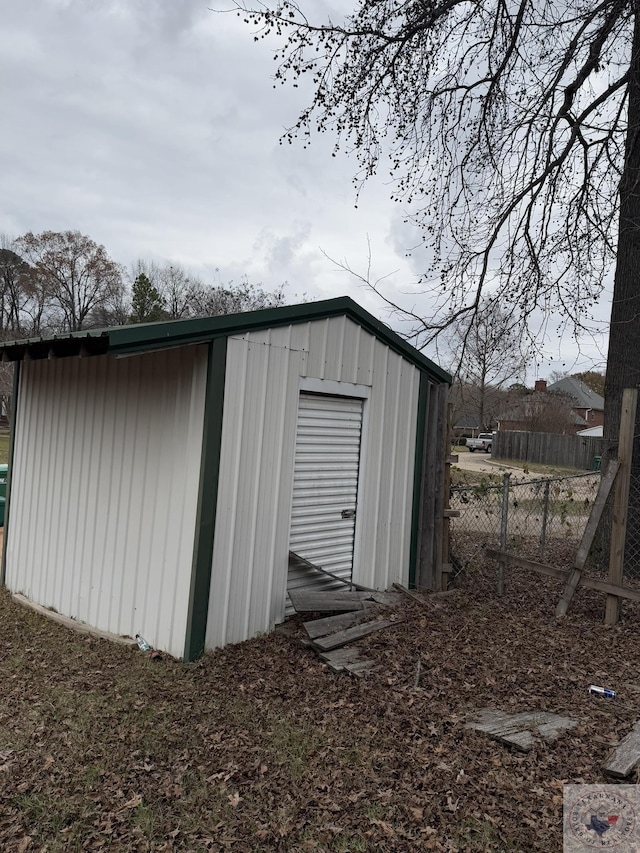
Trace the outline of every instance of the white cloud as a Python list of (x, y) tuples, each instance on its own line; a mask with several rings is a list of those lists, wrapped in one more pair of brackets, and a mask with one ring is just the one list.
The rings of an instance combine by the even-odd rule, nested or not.
[[(253, 39), (250, 29), (236, 15), (211, 12), (209, 0), (174, 0), (152, 4), (145, 0), (43, 0), (39, 3), (5, 0), (0, 38), (0, 79), (4, 80), (3, 133), (0, 138), (3, 185), (0, 207), (0, 232), (16, 235), (29, 231), (77, 229), (104, 244), (115, 259), (127, 265), (137, 258), (179, 261), (205, 277), (218, 268), (223, 281), (246, 273), (267, 287), (289, 282), (291, 292), (314, 298), (348, 293), (370, 310), (388, 319), (376, 298), (327, 259), (346, 260), (355, 270), (365, 273), (371, 244), (373, 277), (391, 275), (386, 282), (390, 294), (429, 311), (429, 300), (410, 295), (423, 258), (419, 250), (409, 259), (405, 250), (417, 241), (417, 235), (402, 224), (401, 211), (388, 198), (389, 189), (382, 177), (366, 186), (356, 207), (352, 179), (356, 163), (345, 156), (331, 157), (332, 140), (325, 136), (314, 138), (309, 149), (279, 143), (280, 136), (306, 102), (305, 91), (273, 86), (273, 46)], [(337, 18), (352, 4), (339, 0), (332, 4), (314, 2), (314, 11), (326, 8)]]

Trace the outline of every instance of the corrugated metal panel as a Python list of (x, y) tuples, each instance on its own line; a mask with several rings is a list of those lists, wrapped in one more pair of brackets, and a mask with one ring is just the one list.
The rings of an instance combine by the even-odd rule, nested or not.
[[(290, 539), (290, 550), (345, 581), (350, 581), (352, 575), (363, 401), (347, 397), (334, 397), (301, 393), (298, 410)], [(339, 586), (339, 582), (289, 567), (287, 586), (289, 590), (312, 586), (323, 588)]]
[(394, 581), (408, 582), (413, 464), (419, 379), (419, 370), (350, 319), (339, 317), (247, 334), (230, 339), (228, 347), (221, 465), (206, 643), (207, 649), (244, 639), (270, 629), (284, 618), (293, 482), (297, 409), (301, 376), (370, 386), (362, 445), (353, 580), (370, 587), (386, 588)]
[(206, 347), (198, 346), (121, 359), (105, 356), (24, 362), (21, 375), (7, 554), (7, 586), (41, 604), (99, 628), (128, 636), (140, 631), (151, 644), (179, 657), (183, 654), (198, 494), (206, 372)]
[(306, 353), (292, 347), (290, 327), (260, 333), (256, 341), (249, 335), (228, 340), (220, 473), (206, 639), (206, 647), (211, 648), (242, 640), (268, 630), (283, 619), (287, 569), (289, 516), (296, 422), (297, 388)]
[(408, 564), (417, 403), (419, 388), (419, 372), (401, 357), (375, 341), (373, 357), (374, 384), (369, 402), (368, 427), (361, 470), (362, 488), (366, 510), (361, 507), (357, 535), (354, 580), (367, 586), (386, 589), (393, 582), (408, 583)]

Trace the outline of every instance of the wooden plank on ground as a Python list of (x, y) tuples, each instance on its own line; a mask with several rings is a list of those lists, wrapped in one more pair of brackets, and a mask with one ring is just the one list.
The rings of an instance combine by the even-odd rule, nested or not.
[(29, 608), (53, 621), (58, 623), (81, 634), (85, 634), (114, 642), (128, 646), (132, 648), (137, 648), (137, 644), (135, 639), (95, 628), (81, 621), (66, 616), (32, 601), (19, 593), (13, 593), (12, 597), (15, 602)]
[(402, 602), (403, 596), (398, 592), (388, 592), (378, 592), (371, 594), (370, 599), (371, 600), (379, 604), (390, 607), (396, 606)]
[(303, 626), (311, 639), (322, 637), (353, 626), (361, 622), (372, 618), (371, 612), (362, 610), (360, 611), (352, 611), (303, 623)]
[(361, 661), (359, 648), (340, 648), (329, 652), (323, 653), (319, 655), (322, 661), (326, 663), (335, 671), (341, 671), (348, 664), (354, 664)]
[(631, 732), (625, 736), (618, 746), (612, 752), (603, 768), (603, 772), (608, 775), (617, 778), (627, 778), (640, 761), (640, 720), (635, 723)]
[(424, 596), (419, 594), (412, 590), (410, 590), (398, 583), (392, 583), (393, 587), (401, 593), (406, 596), (419, 603), (423, 605), (425, 604), (425, 600)]
[(361, 651), (359, 647), (342, 647), (337, 649), (319, 653), (319, 657), (325, 662), (338, 663), (342, 665), (359, 660)]
[(301, 589), (289, 591), (289, 596), (296, 612), (340, 612), (363, 609), (362, 597), (364, 594), (360, 592), (353, 592), (331, 591), (322, 592)]
[(567, 611), (579, 582), (581, 577), (581, 571), (575, 567), (570, 573), (560, 598), (556, 606), (555, 614), (557, 618), (565, 615)]
[(511, 714), (488, 708), (483, 708), (478, 714), (479, 720), (468, 723), (466, 727), (485, 733), (492, 738), (526, 752), (532, 748), (538, 737), (548, 741), (557, 739), (561, 731), (574, 727), (576, 722), (568, 718), (551, 713), (536, 711)]
[(369, 672), (379, 669), (379, 665), (373, 660), (362, 660), (360, 662), (345, 666), (345, 671), (346, 671), (355, 676), (361, 678)]
[(319, 638), (313, 642), (314, 648), (324, 651), (329, 651), (340, 647), (357, 640), (374, 632), (398, 624), (400, 620), (377, 620), (372, 622), (368, 622), (336, 633), (326, 637)]
[[(503, 561), (508, 564), (518, 567), (532, 570), (559, 580), (567, 581), (568, 571), (529, 560), (504, 552), (492, 549), (485, 549), (485, 553), (491, 558)], [(640, 601), (640, 590), (633, 589), (581, 574), (578, 585), (604, 592), (612, 596)]]
[(337, 673), (345, 671), (358, 677), (362, 677), (368, 672), (372, 671), (377, 668), (376, 662), (369, 659), (361, 659), (359, 648), (342, 648), (329, 652), (320, 654), (320, 658), (326, 663), (332, 671)]
[(619, 464), (617, 460), (610, 460), (606, 470), (600, 481), (597, 495), (592, 508), (581, 542), (579, 546), (574, 564), (576, 568), (582, 570), (586, 563), (605, 505), (619, 469)]

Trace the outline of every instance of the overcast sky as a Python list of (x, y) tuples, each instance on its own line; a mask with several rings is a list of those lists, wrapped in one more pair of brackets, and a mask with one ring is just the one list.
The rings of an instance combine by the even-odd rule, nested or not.
[[(12, 237), (31, 231), (77, 229), (104, 245), (114, 259), (127, 266), (137, 259), (178, 262), (207, 280), (237, 280), (242, 274), (270, 289), (288, 281), (288, 300), (326, 298), (347, 294), (385, 321), (390, 319), (374, 296), (345, 273), (337, 270), (323, 253), (365, 272), (370, 240), (374, 277), (391, 274), (386, 284), (392, 297), (415, 287), (415, 271), (405, 253), (418, 239), (403, 223), (403, 209), (389, 201), (389, 188), (382, 177), (367, 185), (356, 208), (352, 179), (355, 161), (331, 157), (331, 139), (315, 138), (310, 149), (279, 144), (279, 137), (305, 103), (304, 91), (273, 87), (272, 45), (253, 41), (251, 30), (233, 14), (217, 14), (209, 7), (225, 5), (216, 0), (3, 0), (0, 36), (0, 76), (3, 94), (3, 132), (0, 136), (1, 175), (0, 232)], [(553, 330), (545, 349), (546, 360), (536, 372), (544, 378), (552, 368), (583, 369), (603, 360), (596, 344), (585, 338), (581, 356), (569, 337), (561, 342)], [(311, 10), (329, 7), (323, 0), (307, 0)], [(335, 0), (334, 6), (350, 8), (349, 0)], [(601, 309), (602, 320), (609, 314), (606, 302)], [(405, 305), (412, 307), (415, 299), (406, 296)]]

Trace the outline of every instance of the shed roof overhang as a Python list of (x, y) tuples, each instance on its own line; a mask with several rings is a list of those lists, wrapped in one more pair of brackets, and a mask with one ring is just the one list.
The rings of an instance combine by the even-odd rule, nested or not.
[(337, 316), (345, 315), (439, 382), (451, 383), (451, 376), (347, 296), (333, 299), (221, 316), (121, 326), (103, 329), (89, 330), (0, 343), (0, 357), (3, 362), (110, 354), (114, 355), (138, 353), (210, 341), (216, 338), (245, 333), (267, 328), (309, 322)]

